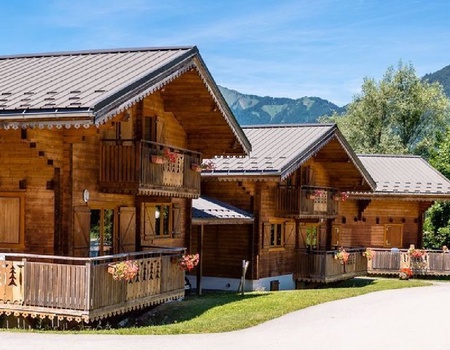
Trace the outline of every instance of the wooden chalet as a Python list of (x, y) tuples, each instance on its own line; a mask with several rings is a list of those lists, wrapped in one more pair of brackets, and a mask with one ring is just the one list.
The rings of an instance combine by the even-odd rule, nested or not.
[[(316, 124), (312, 125), (287, 125), (244, 127), (244, 131), (252, 144), (253, 150), (248, 157), (213, 159), (217, 169), (202, 174), (202, 195), (222, 200), (252, 214), (255, 223), (244, 225), (216, 225), (212, 222), (208, 225), (197, 224), (194, 214), (191, 244), (200, 243), (203, 253), (202, 279), (204, 288), (236, 288), (242, 273), (241, 260), (250, 261), (246, 288), (272, 290), (297, 288), (309, 283), (327, 283), (366, 274), (368, 269), (381, 271), (381, 267), (392, 266), (391, 271), (398, 274), (400, 266), (400, 256), (383, 258), (383, 249), (389, 257), (393, 250), (421, 246), (423, 214), (435, 200), (450, 200), (450, 182), (418, 156), (356, 155), (335, 125)], [(368, 246), (380, 251), (370, 261), (362, 254)], [(345, 265), (337, 253), (342, 246), (350, 254)], [(397, 259), (397, 265), (392, 263), (392, 259)]]
[[(343, 203), (341, 211), (334, 229), (334, 240), (345, 246), (361, 246), (370, 247), (375, 253), (368, 266), (370, 274), (397, 274), (402, 267), (412, 268), (415, 275), (450, 275), (450, 255), (440, 251), (418, 251), (425, 256), (415, 260), (410, 249), (420, 249), (422, 245), (423, 222), (425, 211), (436, 201), (446, 201), (450, 199), (450, 181), (437, 171), (421, 157), (410, 155), (358, 155), (362, 163), (376, 183), (376, 189), (372, 192), (354, 192), (351, 196), (354, 200)], [(360, 203), (360, 209), (355, 217), (355, 203)]]
[[(249, 154), (250, 144), (228, 107), (196, 47), (175, 47), (69, 52), (0, 57), (0, 314), (46, 318), (58, 321), (64, 319), (88, 322), (184, 296), (184, 272), (177, 266), (177, 259), (184, 251), (190, 235), (191, 201), (200, 195), (200, 174), (195, 166), (205, 157)], [(110, 265), (124, 260), (135, 260), (140, 268), (138, 274), (130, 281), (115, 281), (107, 271)]]
[(243, 127), (244, 131), (251, 143), (253, 150), (249, 156), (238, 158), (214, 158), (215, 170), (202, 173), (202, 195), (221, 200), (252, 214), (255, 223), (248, 225), (197, 225), (193, 228), (191, 241), (194, 249), (199, 236), (198, 231), (203, 229), (203, 259), (202, 274), (205, 288), (210, 286), (210, 281), (218, 288), (238, 283), (242, 272), (242, 259), (250, 262), (247, 274), (247, 289), (294, 289), (300, 282), (307, 281), (329, 282), (366, 273), (367, 263), (359, 248), (351, 252), (352, 264), (344, 265), (334, 258), (332, 236), (333, 226), (338, 218), (343, 193), (353, 191), (371, 191), (375, 189), (375, 183), (336, 126), (325, 124), (307, 125), (286, 125)]

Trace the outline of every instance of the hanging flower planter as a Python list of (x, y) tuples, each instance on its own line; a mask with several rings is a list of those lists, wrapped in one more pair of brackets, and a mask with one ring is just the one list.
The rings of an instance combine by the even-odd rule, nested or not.
[(156, 155), (152, 155), (151, 158), (151, 162), (155, 164), (164, 164), (165, 162), (165, 160), (163, 156)]
[(199, 254), (185, 254), (184, 256), (183, 254), (179, 260), (179, 266), (181, 270), (189, 271), (199, 264)]
[(191, 170), (197, 172), (201, 172), (202, 170), (202, 169), (201, 165), (197, 164), (198, 163), (195, 163), (191, 164)]
[(138, 262), (130, 260), (126, 260), (128, 261), (123, 261), (115, 263), (108, 264), (107, 272), (112, 275), (114, 280), (122, 280), (129, 281), (133, 279), (137, 274), (139, 270)]

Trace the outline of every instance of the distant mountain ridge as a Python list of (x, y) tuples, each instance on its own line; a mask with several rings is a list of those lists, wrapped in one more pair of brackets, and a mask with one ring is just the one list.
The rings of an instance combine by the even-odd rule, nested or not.
[(312, 123), (317, 123), (319, 117), (325, 115), (331, 115), (333, 112), (342, 113), (345, 109), (318, 97), (303, 97), (298, 99), (266, 97), (243, 94), (234, 90), (219, 86), (222, 94), (238, 121), (242, 125), (277, 124)]
[(449, 65), (433, 73), (427, 74), (423, 77), (423, 80), (426, 80), (431, 83), (436, 82), (438, 82), (443, 86), (445, 94), (450, 98), (450, 65)]
[[(240, 125), (279, 124), (312, 123), (318, 122), (318, 118), (324, 115), (330, 115), (334, 112), (341, 113), (345, 111), (345, 107), (340, 107), (328, 101), (318, 97), (303, 97), (298, 99), (284, 98), (278, 98), (245, 94), (229, 89), (225, 87), (219, 86), (220, 90), (229, 106), (236, 117)], [(433, 73), (427, 74), (421, 79), (431, 82), (438, 82), (442, 85), (447, 96), (450, 98), (450, 65)]]

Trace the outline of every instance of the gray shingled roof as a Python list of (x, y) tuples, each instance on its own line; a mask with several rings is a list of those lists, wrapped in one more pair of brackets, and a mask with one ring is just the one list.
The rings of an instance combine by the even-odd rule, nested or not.
[(193, 223), (202, 223), (202, 222), (227, 220), (227, 222), (234, 220), (241, 223), (246, 222), (253, 223), (253, 218), (252, 214), (223, 202), (218, 200), (202, 196), (197, 199), (193, 199), (192, 204), (193, 211), (192, 212), (192, 217)]
[(393, 194), (406, 195), (410, 194), (425, 195), (450, 195), (450, 181), (447, 179), (422, 158), (418, 156), (408, 155), (364, 155), (360, 154), (358, 156), (364, 166), (375, 181), (377, 186), (375, 192), (377, 194)]
[(212, 160), (215, 166), (214, 170), (210, 172), (202, 172), (202, 176), (227, 175), (271, 175), (280, 176), (284, 178), (288, 176), (302, 164), (315, 154), (334, 137), (338, 138), (354, 164), (358, 167), (368, 183), (373, 187), (375, 186), (373, 180), (366, 174), (358, 158), (339, 131), (335, 124), (296, 124), (292, 125), (279, 125), (247, 126), (241, 127), (252, 145), (252, 151), (249, 156), (237, 158), (216, 158)]
[(145, 81), (164, 72), (168, 68), (196, 54), (198, 50), (194, 47), (180, 47), (176, 48), (156, 48), (88, 51), (9, 56), (0, 56), (0, 113), (4, 115), (17, 113), (30, 114), (49, 110), (61, 113), (68, 112), (90, 111), (94, 112), (99, 110), (120, 94), (124, 94), (134, 88), (133, 84), (140, 85)]
[(104, 123), (108, 119), (126, 110), (134, 104), (193, 68), (197, 70), (209, 93), (246, 152), (250, 150), (251, 146), (239, 126), (203, 61), (196, 46), (186, 47), (139, 48), (50, 53), (8, 56), (0, 56), (0, 126), (5, 129), (32, 126), (66, 127)]
[(252, 151), (249, 156), (237, 158), (219, 158), (213, 159), (215, 166), (213, 173), (248, 174), (274, 174), (279, 175), (289, 164), (313, 150), (316, 145), (333, 133), (335, 126), (330, 124), (306, 124), (300, 125), (275, 125), (251, 126), (241, 127), (252, 145)]

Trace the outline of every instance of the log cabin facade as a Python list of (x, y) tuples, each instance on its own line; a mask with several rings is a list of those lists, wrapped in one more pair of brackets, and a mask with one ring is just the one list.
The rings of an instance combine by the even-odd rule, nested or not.
[[(216, 168), (202, 174), (202, 195), (221, 200), (252, 214), (254, 218), (254, 225), (204, 226), (203, 245), (204, 249), (202, 273), (205, 288), (209, 287), (209, 280), (214, 280), (218, 288), (238, 282), (241, 272), (241, 260), (250, 261), (247, 277), (247, 289), (292, 289), (305, 278), (309, 278), (309, 272), (300, 270), (312, 266), (314, 262), (307, 260), (321, 257), (320, 253), (331, 249), (331, 236), (332, 224), (338, 216), (341, 202), (336, 200), (342, 193), (352, 191), (371, 191), (376, 187), (374, 182), (335, 125), (318, 124), (314, 125), (287, 125), (243, 127), (244, 131), (252, 144), (252, 151), (249, 156), (238, 158), (213, 158)], [(197, 235), (194, 231), (203, 228), (197, 224), (193, 229), (191, 242), (195, 247)], [(342, 275), (342, 267), (337, 264), (331, 278)], [(354, 253), (358, 268), (364, 263), (358, 254)], [(358, 271), (348, 271), (345, 276), (355, 276)], [(240, 244), (239, 254), (233, 249)], [(214, 259), (219, 253), (222, 259)], [(233, 265), (229, 264), (232, 258)]]
[[(423, 212), (436, 200), (448, 200), (450, 196), (450, 183), (421, 158), (410, 156), (378, 156), (356, 155), (335, 125), (317, 124), (313, 125), (287, 125), (243, 127), (253, 147), (252, 153), (247, 157), (213, 159), (217, 169), (202, 174), (202, 195), (221, 200), (248, 212), (254, 217), (254, 224), (244, 226), (194, 225), (192, 243), (196, 244), (200, 236), (194, 232), (203, 230), (203, 287), (224, 289), (237, 287), (242, 272), (240, 260), (250, 261), (246, 289), (290, 289), (311, 283), (326, 283), (367, 274), (367, 259), (362, 254), (366, 247), (404, 248), (413, 244), (420, 248)], [(340, 246), (350, 254), (346, 265), (336, 258)]]
[[(226, 104), (196, 47), (175, 47), (88, 51), (0, 57), (0, 279), (0, 313), (55, 318), (76, 318), (87, 322), (159, 302), (184, 296), (184, 272), (177, 267), (177, 258), (184, 251), (190, 227), (191, 200), (200, 195), (200, 174), (193, 166), (202, 162), (202, 158), (220, 155), (243, 155), (249, 152), (250, 144)], [(106, 270), (106, 264), (134, 257), (140, 264), (139, 276), (125, 284), (112, 281)], [(54, 285), (45, 287), (44, 279), (51, 279)], [(67, 299), (80, 301), (68, 304), (61, 301)]]

